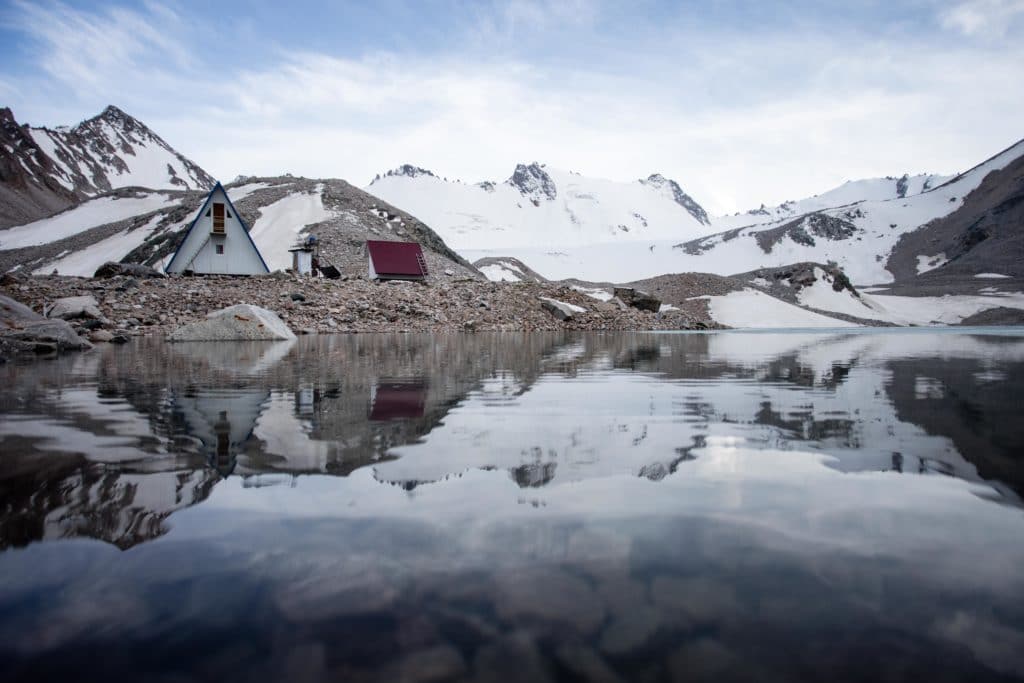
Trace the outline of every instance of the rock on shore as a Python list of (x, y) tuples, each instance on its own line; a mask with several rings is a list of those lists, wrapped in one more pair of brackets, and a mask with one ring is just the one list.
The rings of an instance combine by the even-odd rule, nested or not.
[(79, 336), (74, 328), (65, 320), (48, 320), (30, 308), (17, 301), (6, 296), (0, 295), (0, 358), (22, 352), (47, 354), (70, 350), (78, 350), (91, 348), (91, 344)]
[(279, 316), (272, 311), (257, 306), (246, 304), (239, 304), (209, 313), (206, 320), (183, 325), (168, 335), (168, 342), (244, 340), (249, 341), (274, 341), (296, 339), (295, 335)]

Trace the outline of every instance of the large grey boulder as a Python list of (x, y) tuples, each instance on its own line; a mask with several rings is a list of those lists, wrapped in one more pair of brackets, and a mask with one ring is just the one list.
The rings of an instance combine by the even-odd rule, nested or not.
[(61, 320), (47, 320), (27, 306), (0, 294), (0, 353), (32, 352), (43, 353), (88, 349), (93, 347), (90, 343), (78, 335), (68, 322)]
[(101, 320), (105, 319), (99, 308), (98, 303), (94, 297), (87, 295), (86, 296), (68, 297), (57, 299), (46, 313), (48, 318), (66, 320), (84, 318)]
[(173, 342), (238, 340), (259, 341), (288, 340), (297, 338), (290, 328), (272, 311), (249, 304), (239, 304), (209, 313), (206, 320), (181, 326), (168, 336), (168, 340)]
[(0, 330), (5, 329), (18, 329), (22, 328), (27, 324), (45, 319), (42, 316), (23, 304), (6, 296), (0, 295)]
[(92, 348), (92, 344), (78, 335), (68, 322), (61, 320), (41, 320), (29, 323), (21, 329), (6, 330), (3, 334), (4, 339), (14, 343), (19, 350), (34, 351), (38, 353), (57, 352), (72, 350), (84, 350)]

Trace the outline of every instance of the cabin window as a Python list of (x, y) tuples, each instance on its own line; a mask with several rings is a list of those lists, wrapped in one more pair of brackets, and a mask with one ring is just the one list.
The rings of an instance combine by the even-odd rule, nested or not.
[(224, 245), (222, 244), (216, 244), (215, 247), (216, 254), (223, 254), (224, 252)]
[(213, 232), (218, 233), (224, 233), (225, 229), (225, 205), (222, 203), (213, 203)]

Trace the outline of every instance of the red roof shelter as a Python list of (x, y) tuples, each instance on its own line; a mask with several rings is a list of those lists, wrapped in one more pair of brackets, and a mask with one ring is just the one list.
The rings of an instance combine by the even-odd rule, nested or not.
[(367, 247), (369, 258), (369, 278), (384, 280), (391, 279), (414, 280), (423, 280), (428, 273), (427, 266), (420, 244), (415, 242), (375, 241), (367, 240)]

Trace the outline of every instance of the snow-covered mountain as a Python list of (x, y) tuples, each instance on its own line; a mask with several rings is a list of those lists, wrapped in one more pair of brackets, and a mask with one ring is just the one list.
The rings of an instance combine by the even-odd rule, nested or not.
[[(993, 172), (1011, 165), (1024, 155), (1024, 140), (969, 170), (950, 179), (939, 176), (920, 176), (849, 183), (817, 197), (711, 221), (713, 228), (734, 227), (688, 240), (637, 238), (612, 243), (560, 244), (554, 237), (525, 246), (499, 245), (459, 250), (468, 259), (515, 257), (548, 279), (578, 278), (583, 280), (626, 282), (666, 273), (705, 272), (724, 275), (801, 262), (837, 262), (857, 285), (889, 283), (895, 279), (888, 265), (903, 237), (964, 207), (968, 196)], [(945, 256), (917, 244), (918, 273), (945, 263)]]
[(658, 174), (630, 183), (591, 178), (536, 163), (518, 165), (508, 180), (498, 183), (488, 181), (472, 184), (442, 178), (427, 170), (409, 165), (402, 166), (374, 179), (366, 189), (370, 193), (410, 212), (428, 223), (456, 250), (525, 247), (541, 244), (562, 247), (575, 247), (599, 243), (617, 243), (641, 240), (685, 240), (707, 234), (711, 228), (706, 211), (675, 182)]
[(0, 227), (19, 224), (45, 216), (99, 194), (126, 187), (140, 187), (158, 190), (206, 190), (215, 182), (203, 169), (176, 151), (148, 127), (116, 107), (108, 106), (102, 113), (73, 127), (44, 128), (19, 124), (9, 109), (0, 109), (0, 200)]
[(837, 187), (805, 199), (784, 202), (778, 206), (768, 207), (762, 204), (759, 208), (740, 213), (713, 217), (712, 224), (717, 230), (725, 230), (795, 217), (809, 213), (866, 201), (882, 201), (900, 199), (920, 194), (951, 180), (953, 176), (946, 176), (931, 174), (904, 175), (898, 177), (872, 178), (848, 181)]

